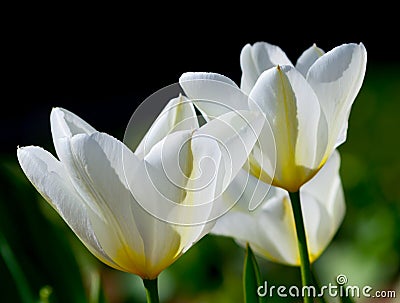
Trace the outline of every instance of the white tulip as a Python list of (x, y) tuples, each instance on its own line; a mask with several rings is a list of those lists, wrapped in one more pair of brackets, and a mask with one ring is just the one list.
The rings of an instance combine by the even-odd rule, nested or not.
[[(215, 213), (220, 196), (239, 171), (246, 160), (264, 123), (263, 115), (246, 111), (229, 113), (199, 128), (193, 105), (181, 96), (168, 104), (134, 153), (120, 141), (107, 134), (99, 132), (76, 115), (62, 108), (54, 108), (51, 113), (51, 130), (58, 159), (41, 147), (31, 146), (18, 148), (17, 154), (20, 165), (30, 181), (47, 201), (59, 214), (94, 256), (111, 267), (138, 275), (144, 279), (155, 279), (160, 272), (176, 260), (212, 228), (213, 223), (208, 221)], [(229, 161), (229, 155), (234, 161)]]
[[(240, 87), (247, 95), (251, 91), (260, 75), (266, 70), (279, 65), (293, 65), (282, 49), (277, 46), (264, 42), (256, 42), (254, 45), (246, 44), (243, 48), (240, 55), (240, 63), (242, 71), (241, 85)], [(295, 66), (298, 71), (305, 77), (309, 68), (318, 58), (322, 56), (325, 52), (314, 44), (302, 53), (304, 54), (299, 57)]]
[[(242, 196), (234, 207), (217, 221), (212, 231), (213, 234), (231, 237), (244, 247), (248, 242), (256, 254), (272, 261), (284, 264), (300, 266), (300, 259), (297, 243), (297, 237), (290, 199), (287, 191), (277, 187), (272, 187), (262, 203), (255, 211), (251, 212), (247, 208), (249, 198), (254, 195), (257, 179), (251, 177)], [(326, 248), (336, 233), (343, 219), (345, 212), (344, 196), (339, 174), (340, 160), (339, 153), (336, 151), (317, 175), (300, 189), (301, 201), (308, 245), (310, 262), (315, 261)], [(237, 196), (237, 188), (241, 187), (246, 177), (246, 172), (242, 171), (224, 194), (225, 203), (230, 203), (230, 199)], [(263, 191), (262, 186), (258, 190)], [(267, 188), (267, 184), (262, 185)]]
[[(364, 45), (351, 43), (339, 46), (326, 53), (314, 46), (303, 53), (295, 68), (288, 60), (286, 56), (279, 48), (265, 44), (257, 44), (252, 47), (248, 45), (242, 50), (241, 63), (243, 71), (242, 88), (250, 94), (248, 98), (238, 92), (239, 88), (233, 81), (223, 75), (212, 73), (186, 73), (181, 76), (180, 83), (187, 96), (193, 101), (208, 121), (231, 110), (259, 110), (265, 115), (267, 122), (250, 157), (250, 173), (265, 182), (295, 193), (320, 170), (336, 148), (346, 140), (347, 128), (351, 107), (362, 85), (366, 69), (367, 55)], [(277, 64), (281, 64), (265, 70), (263, 69)], [(227, 94), (228, 87), (231, 92)]]

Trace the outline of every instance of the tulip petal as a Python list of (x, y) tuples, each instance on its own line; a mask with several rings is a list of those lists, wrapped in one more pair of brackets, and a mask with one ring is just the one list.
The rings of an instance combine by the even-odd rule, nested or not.
[[(137, 200), (146, 200), (144, 208), (160, 220), (159, 225), (167, 221), (180, 236), (180, 253), (185, 252), (205, 234), (211, 229), (210, 217), (215, 201), (217, 181), (215, 173), (220, 165), (221, 152), (217, 143), (211, 140), (207, 140), (207, 144), (197, 137), (192, 139), (192, 131), (179, 131), (169, 135), (155, 145), (145, 158), (145, 171), (137, 175), (136, 180), (140, 178), (141, 186), (131, 188)], [(158, 244), (161, 248), (165, 246), (164, 240)], [(147, 185), (143, 183), (147, 176), (148, 180)], [(135, 185), (130, 180), (129, 184)], [(127, 172), (131, 171), (127, 166)]]
[[(262, 205), (254, 211), (248, 211), (247, 202), (255, 196), (260, 196), (255, 187), (256, 181), (254, 177), (246, 178), (243, 170), (232, 183), (233, 188), (229, 187), (224, 194), (225, 203), (232, 203), (231, 199), (240, 196), (237, 204), (227, 213), (218, 220), (212, 230), (214, 234), (232, 237), (243, 247), (249, 242), (254, 251), (259, 255), (276, 262), (298, 266), (300, 261), (298, 251), (296, 233), (291, 203), (287, 192), (277, 187), (271, 187), (267, 195), (263, 197)], [(311, 262), (315, 261), (321, 254), (330, 242), (337, 231), (343, 219), (345, 211), (344, 197), (339, 174), (340, 158), (336, 151), (316, 176), (301, 188), (301, 201)], [(245, 192), (237, 193), (238, 189), (245, 187)], [(265, 189), (269, 185), (264, 183)]]
[(254, 146), (252, 151), (249, 157), (249, 166), (248, 170), (250, 171), (252, 175), (264, 182), (270, 184), (273, 182), (273, 178), (275, 175), (276, 162), (277, 158), (276, 152), (277, 152), (276, 148), (275, 137), (272, 129), (269, 124), (266, 122), (259, 136), (258, 140)]
[(85, 121), (73, 113), (65, 109), (61, 108), (53, 108), (50, 115), (51, 129), (54, 144), (57, 155), (58, 155), (60, 147), (59, 146), (59, 139), (67, 137), (69, 138), (77, 134), (90, 134), (96, 132), (94, 128)]
[(169, 101), (169, 102), (157, 118), (136, 149), (135, 154), (140, 158), (144, 158), (155, 144), (160, 141), (170, 133), (181, 130), (193, 130), (198, 128), (199, 126), (196, 113), (193, 104), (184, 96), (180, 95), (180, 96)]
[(41, 148), (32, 146), (20, 148), (17, 151), (18, 160), (24, 172), (30, 181), (46, 200), (59, 214), (77, 236), (94, 255), (105, 263), (117, 269), (121, 269), (118, 265), (113, 262), (103, 249), (98, 240), (88, 216), (88, 211), (84, 202), (71, 184), (67, 173), (61, 163), (49, 153)]
[(214, 73), (196, 73), (188, 72), (190, 73), (185, 73), (180, 77), (179, 82), (188, 98), (191, 99), (207, 121), (228, 112), (235, 110), (244, 110), (248, 109), (248, 102), (247, 97), (237, 86), (232, 80), (222, 75)]
[(200, 135), (195, 132), (192, 137), (191, 146), (193, 161), (191, 175), (185, 188), (186, 194), (184, 201), (182, 203), (186, 208), (180, 215), (186, 215), (185, 220), (189, 222), (190, 226), (183, 226), (178, 227), (184, 243), (186, 243), (185, 251), (193, 244), (210, 231), (214, 223), (212, 219), (219, 214), (216, 214), (222, 204), (220, 187), (221, 187), (223, 165), (222, 152), (217, 142), (212, 138)]
[(220, 148), (224, 165), (223, 176), (223, 180), (222, 191), (224, 191), (245, 163), (256, 142), (265, 122), (264, 116), (260, 112), (242, 111), (236, 111), (224, 114), (209, 122), (195, 132), (194, 137), (199, 136), (206, 136), (217, 142)]
[(331, 219), (324, 205), (320, 201), (316, 200), (314, 196), (308, 194), (301, 191), (301, 201), (303, 217), (304, 222), (309, 254), (310, 262), (314, 262), (320, 255), (326, 247), (331, 240), (332, 236), (332, 225)]
[[(270, 254), (273, 259), (278, 260), (285, 264), (299, 264), (299, 256), (292, 207), (287, 192), (279, 188), (275, 188), (275, 195), (266, 203), (261, 206), (260, 213), (260, 219), (258, 220), (259, 229), (263, 231), (260, 236), (260, 252), (266, 255)], [(270, 194), (273, 194), (272, 189)]]
[(240, 63), (242, 71), (241, 88), (246, 94), (250, 94), (251, 89), (253, 88), (258, 78), (265, 70), (269, 69), (278, 65), (292, 65), (291, 61), (287, 57), (285, 53), (277, 46), (264, 42), (257, 42), (252, 46), (248, 44), (244, 46), (241, 52), (240, 59)]
[(145, 266), (143, 242), (133, 217), (132, 208), (136, 202), (127, 188), (123, 171), (123, 148), (127, 149), (121, 142), (104, 133), (93, 133), (92, 135), (82, 134), (75, 135), (71, 139), (65, 138), (60, 140), (60, 158), (67, 170), (74, 186), (90, 209), (99, 210), (103, 220), (97, 220), (90, 218), (99, 241), (106, 252), (116, 263), (126, 271), (142, 274)]
[(322, 49), (316, 46), (316, 44), (313, 44), (313, 45), (303, 52), (301, 56), (298, 59), (295, 67), (305, 78), (309, 69), (315, 61), (325, 53)]
[[(147, 173), (159, 194), (157, 200), (164, 205), (148, 206), (153, 208), (148, 210), (160, 218), (179, 225), (187, 225), (176, 227), (182, 236), (182, 244), (196, 241), (209, 230), (213, 224), (208, 222), (223, 213), (228, 209), (222, 205), (221, 196), (223, 192), (244, 164), (262, 127), (263, 119), (261, 114), (246, 111), (236, 113), (232, 112), (223, 115), (207, 123), (192, 134), (184, 131), (171, 134), (154, 146), (145, 159), (148, 164)], [(186, 163), (193, 163), (188, 167)], [(187, 140), (192, 135), (191, 140)]]
[(185, 193), (184, 189), (191, 174), (192, 168), (192, 154), (190, 141), (191, 139), (192, 132), (188, 130), (186, 131), (178, 131), (168, 135), (155, 145), (145, 158), (148, 177), (150, 178), (155, 191), (159, 192), (165, 199), (178, 204), (182, 203)]
[(358, 44), (350, 43), (352, 44), (344, 44), (335, 48), (328, 52), (320, 58), (312, 65), (307, 74), (307, 80), (317, 95), (323, 111), (327, 119), (329, 130), (329, 143), (326, 156), (328, 157), (334, 149), (345, 141), (347, 130), (347, 125), (351, 107), (361, 87), (365, 75), (367, 58), (366, 49), (362, 43)]
[(259, 208), (253, 212), (238, 211), (236, 207), (217, 220), (216, 224), (212, 230), (213, 234), (228, 236), (233, 237), (243, 247), (248, 241), (256, 254), (267, 258), (276, 262), (287, 264), (297, 264), (299, 259), (293, 216), (291, 208), (290, 201), (286, 192), (278, 188), (272, 188), (268, 196), (268, 201)]
[[(273, 184), (295, 192), (302, 184), (312, 177), (320, 162), (320, 150), (325, 150), (325, 142), (319, 141), (325, 137), (320, 133), (321, 113), (317, 97), (302, 75), (291, 66), (279, 66), (264, 72), (258, 80), (249, 96), (265, 114), (275, 138), (260, 136), (260, 145), (267, 151), (274, 138), (276, 146), (277, 165)], [(249, 104), (252, 109), (256, 110), (258, 108), (252, 108), (252, 103)]]
[[(143, 205), (160, 202), (157, 194), (147, 176), (144, 163), (121, 142), (107, 134), (95, 133), (91, 135), (79, 135), (72, 137), (70, 145), (74, 164), (75, 176), (80, 178), (80, 191), (87, 191), (87, 196), (91, 196), (92, 202), (101, 209), (107, 224), (95, 225), (94, 229), (103, 235), (98, 235), (100, 243), (104, 244), (105, 249), (124, 270), (137, 274), (144, 278), (153, 279), (164, 269), (177, 259), (182, 249), (178, 232), (174, 230), (172, 226), (159, 220), (146, 210)], [(140, 205), (136, 199), (138, 198), (137, 191), (142, 191), (147, 195), (141, 196)]]
[[(192, 174), (188, 186), (189, 190), (188, 197), (203, 204), (209, 202), (212, 212), (209, 216), (209, 220), (217, 218), (228, 210), (231, 206), (224, 203), (222, 199), (223, 194), (231, 182), (237, 175), (245, 163), (255, 143), (264, 123), (264, 118), (260, 113), (245, 111), (237, 111), (228, 113), (220, 116), (202, 126), (199, 130), (194, 132), (192, 140), (193, 166)], [(207, 207), (203, 212), (207, 214)], [(206, 182), (200, 182), (204, 178)]]
[[(219, 166), (221, 154), (217, 143), (209, 139), (206, 144), (198, 144), (198, 138), (193, 139), (191, 131), (179, 131), (169, 135), (155, 145), (145, 159), (144, 171), (135, 178), (142, 183), (140, 188), (131, 188), (137, 200), (149, 200), (143, 207), (150, 213), (161, 220), (179, 225), (196, 225), (201, 224), (209, 219), (211, 210), (215, 195), (215, 173)], [(129, 166), (124, 168), (130, 173)], [(128, 182), (134, 186), (133, 181)], [(131, 175), (132, 180), (136, 179)]]
[[(313, 228), (307, 226), (307, 222), (311, 222), (311, 219), (306, 220), (306, 226), (309, 235), (313, 234), (316, 238), (311, 242), (315, 243), (314, 253), (319, 255), (324, 250), (335, 234), (343, 220), (346, 210), (344, 195), (340, 177), (339, 175), (340, 159), (338, 151), (335, 151), (327, 162), (314, 178), (304, 185), (301, 190), (302, 194), (306, 195), (305, 199), (312, 199), (318, 202), (324, 210), (328, 217), (321, 218), (319, 224)], [(309, 215), (311, 218), (315, 216), (315, 211), (310, 210)]]
[[(139, 203), (133, 203), (133, 211), (135, 222), (138, 227), (144, 243), (144, 248), (146, 259), (146, 267), (151, 271), (146, 278), (154, 278), (164, 269), (176, 260), (182, 253), (185, 248), (185, 243), (180, 234), (177, 227), (170, 223), (173, 219), (171, 213), (175, 208), (175, 200), (173, 199), (174, 190), (179, 194), (179, 188), (168, 179), (171, 176), (166, 175), (164, 169), (164, 161), (169, 162), (168, 156), (172, 156), (174, 161), (177, 156), (177, 153), (163, 151), (159, 146), (165, 144), (161, 141), (156, 144), (146, 156), (145, 160), (138, 165), (132, 156), (135, 156), (128, 149), (124, 153), (124, 159), (123, 168), (126, 178), (127, 183), (135, 199)], [(178, 137), (180, 133), (185, 133), (185, 131), (178, 131), (167, 136)], [(163, 157), (157, 161), (156, 156)], [(174, 140), (168, 139), (166, 140), (171, 142)]]
[(271, 198), (268, 194), (271, 186), (250, 174), (245, 170), (241, 169), (237, 175), (232, 181), (223, 195), (224, 202), (230, 207), (235, 206), (235, 208), (240, 210), (244, 212), (250, 211), (254, 211), (260, 204)]

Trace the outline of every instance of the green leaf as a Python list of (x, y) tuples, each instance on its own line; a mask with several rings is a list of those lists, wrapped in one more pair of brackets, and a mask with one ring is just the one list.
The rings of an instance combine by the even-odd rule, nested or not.
[(249, 244), (247, 244), (245, 258), (244, 263), (243, 276), (244, 298), (244, 303), (262, 303), (266, 302), (263, 297), (258, 296), (257, 290), (261, 283), (261, 278), (258, 266), (257, 261), (253, 253)]
[[(49, 204), (45, 202), (23, 173), (16, 160), (0, 164), (0, 183), (2, 187), (0, 191), (0, 230), (3, 240), (7, 240), (7, 245), (1, 245), (4, 254), (4, 247), (7, 259), (7, 251), (11, 251), (15, 263), (0, 256), (0, 284), (1, 302), (28, 302), (15, 299), (21, 297), (35, 296), (35, 303), (39, 298), (40, 292), (47, 285), (51, 286), (52, 291), (47, 300), (56, 303), (69, 303), (73, 302), (88, 303), (85, 285), (82, 277), (82, 273), (77, 260), (81, 255), (75, 254), (74, 244), (84, 247), (77, 238)], [(13, 265), (17, 264), (20, 270), (16, 271)], [(18, 272), (23, 272), (22, 281)], [(20, 283), (25, 280), (26, 288)]]
[(33, 303), (36, 301), (30, 288), (25, 276), (16, 259), (14, 254), (4, 236), (0, 233), (0, 258), (3, 258), (6, 266), (7, 266), (10, 273), (16, 284), (20, 297), (20, 298), (23, 303)]

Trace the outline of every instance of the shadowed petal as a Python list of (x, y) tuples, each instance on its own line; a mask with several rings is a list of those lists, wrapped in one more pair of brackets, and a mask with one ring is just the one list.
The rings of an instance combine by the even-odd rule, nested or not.
[(298, 59), (295, 67), (305, 78), (309, 69), (315, 61), (325, 53), (322, 49), (316, 46), (314, 43), (311, 47), (304, 51), (300, 57)]
[(179, 82), (188, 98), (191, 99), (207, 121), (228, 112), (235, 110), (248, 110), (248, 98), (237, 86), (232, 80), (222, 75), (214, 73), (201, 73), (203, 72), (191, 73), (185, 73), (180, 77)]
[(97, 131), (85, 121), (73, 113), (65, 109), (61, 108), (53, 108), (50, 115), (51, 129), (54, 144), (57, 156), (59, 152), (59, 139), (67, 137), (69, 138), (77, 134), (91, 134)]
[(366, 50), (363, 44), (353, 44), (346, 44), (336, 47), (319, 58), (310, 68), (307, 74), (307, 80), (315, 92), (317, 96), (327, 120), (329, 131), (329, 142), (326, 156), (329, 157), (333, 149), (340, 145), (346, 140), (347, 126), (351, 107), (362, 85), (366, 69), (367, 55)]
[(182, 130), (193, 130), (198, 128), (199, 126), (196, 113), (193, 104), (184, 96), (180, 95), (180, 96), (171, 100), (157, 118), (136, 149), (135, 154), (140, 158), (144, 158), (145, 155), (149, 153), (152, 147), (170, 133)]
[(120, 269), (118, 265), (113, 262), (100, 245), (88, 216), (88, 211), (84, 202), (76, 191), (72, 184), (70, 183), (68, 175), (61, 163), (49, 153), (40, 147), (29, 146), (27, 147), (19, 148), (17, 152), (18, 160), (24, 172), (30, 181), (46, 200), (60, 215), (67, 224), (93, 254), (105, 263), (115, 268)]
[(277, 46), (264, 42), (257, 42), (252, 46), (249, 44), (245, 45), (242, 50), (240, 56), (240, 63), (242, 71), (241, 88), (246, 94), (250, 94), (251, 89), (253, 88), (258, 78), (265, 70), (269, 69), (278, 65), (293, 65), (290, 61), (282, 50), (282, 49)]

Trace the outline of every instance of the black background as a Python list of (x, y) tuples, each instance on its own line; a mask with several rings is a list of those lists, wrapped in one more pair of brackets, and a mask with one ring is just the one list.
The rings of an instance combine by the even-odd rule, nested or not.
[[(181, 74), (188, 71), (205, 71), (222, 73), (239, 83), (240, 77), (239, 54), (245, 43), (264, 41), (280, 46), (294, 63), (303, 50), (315, 43), (326, 51), (340, 44), (350, 42), (363, 42), (368, 51), (368, 68), (376, 65), (399, 66), (396, 32), (395, 19), (385, 17), (384, 21), (362, 15), (358, 20), (340, 10), (331, 20), (320, 14), (317, 20), (314, 14), (301, 16), (295, 20), (283, 13), (265, 12), (260, 16), (245, 14), (233, 17), (228, 11), (193, 17), (196, 7), (181, 12), (168, 8), (162, 8), (153, 3), (157, 8), (158, 15), (152, 10), (144, 11), (122, 8), (110, 11), (105, 5), (99, 12), (95, 7), (85, 8), (37, 7), (14, 11), (14, 17), (6, 26), (2, 44), (6, 54), (3, 58), (4, 87), (2, 97), (3, 113), (0, 126), (3, 132), (2, 152), (14, 152), (17, 145), (39, 145), (49, 148), (51, 143), (49, 116), (52, 107), (63, 107), (77, 114), (90, 123), (98, 130), (108, 132), (121, 139), (125, 128), (137, 105), (153, 92), (165, 86), (176, 82)], [(228, 22), (220, 18), (227, 17)], [(257, 6), (252, 11), (257, 13)]]

